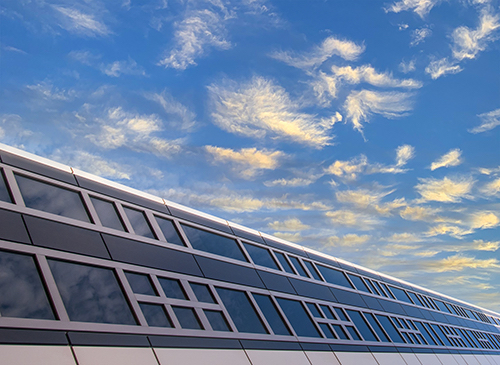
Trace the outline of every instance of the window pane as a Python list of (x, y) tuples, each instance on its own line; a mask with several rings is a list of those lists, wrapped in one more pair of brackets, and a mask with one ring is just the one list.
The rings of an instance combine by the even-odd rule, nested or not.
[(24, 201), (27, 207), (83, 221), (90, 222), (90, 220), (79, 193), (19, 175), (15, 176)]
[(247, 261), (236, 241), (233, 239), (195, 228), (190, 226), (182, 225), (182, 227), (188, 238), (193, 248), (207, 252), (243, 261)]
[(162, 305), (145, 303), (139, 303), (139, 304), (149, 326), (156, 327), (169, 327), (169, 328), (173, 327), (172, 323), (165, 310)]
[(3, 201), (7, 202), (12, 203), (12, 199), (9, 191), (7, 187), (2, 169), (0, 169), (0, 200)]
[(49, 260), (50, 267), (69, 316), (71, 320), (76, 321), (121, 324), (136, 324), (127, 302), (118, 282), (113, 270), (105, 268), (53, 260)]
[(351, 326), (346, 326), (347, 331), (348, 331), (351, 336), (353, 340), (357, 340), (360, 341), (362, 340), (355, 328)]
[(276, 263), (268, 250), (264, 248), (250, 244), (244, 243), (244, 246), (255, 264), (265, 266), (274, 269), (279, 269)]
[(313, 316), (314, 317), (319, 318), (323, 318), (322, 314), (320, 312), (317, 307), (314, 303), (306, 303), (307, 306)]
[(275, 252), (275, 254), (283, 268), (286, 272), (293, 274), (295, 274), (290, 264), (283, 253)]
[(148, 275), (126, 272), (126, 276), (133, 291), (133, 292), (137, 294), (152, 295), (156, 296), (157, 294), (154, 288)]
[(173, 222), (167, 219), (155, 216), (157, 222), (167, 242), (181, 246), (185, 246)]
[(267, 321), (276, 335), (291, 335), (291, 334), (281, 315), (269, 296), (257, 294), (253, 294), (254, 298), (264, 315)]
[(305, 260), (302, 262), (304, 262), (312, 276), (313, 276), (313, 278), (317, 280), (322, 281), (322, 280), (319, 274), (314, 266), (311, 262)]
[(340, 339), (344, 339), (347, 340), (348, 338), (348, 337), (344, 330), (342, 326), (338, 325), (331, 324), (336, 333), (339, 337)]
[(96, 211), (103, 226), (123, 231), (125, 230), (122, 222), (119, 216), (115, 206), (112, 202), (105, 201), (97, 198), (91, 197), (92, 203)]
[(144, 213), (141, 211), (125, 207), (123, 208), (126, 214), (135, 233), (135, 234), (154, 239), (156, 238), (153, 233)]
[(238, 331), (243, 332), (268, 334), (257, 313), (245, 292), (229, 289), (217, 288), (217, 292), (234, 323)]
[(159, 280), (160, 284), (164, 291), (166, 296), (169, 298), (178, 299), (187, 299), (187, 297), (179, 281), (178, 280), (163, 278), (159, 278)]
[(0, 316), (5, 317), (29, 318), (42, 319), (55, 319), (33, 257), (26, 255), (0, 251)]
[(375, 286), (371, 281), (372, 280), (365, 280), (365, 281), (368, 285), (370, 288), (372, 293), (376, 295), (380, 295), (380, 294), (378, 290)]
[(208, 286), (204, 284), (190, 283), (192, 289), (195, 294), (196, 297), (199, 302), (213, 303), (217, 303), (216, 302)]
[(375, 318), (373, 314), (369, 313), (364, 313), (368, 321), (377, 334), (380, 339), (384, 342), (390, 342), (389, 338), (387, 336), (384, 332), (382, 328), (378, 323)]
[(319, 325), (323, 332), (327, 338), (335, 339), (337, 338), (331, 329), (328, 324), (324, 323), (320, 323)]
[(449, 309), (447, 307), (444, 302), (437, 300), (435, 300), (435, 302), (440, 310), (444, 312), (451, 313)]
[(222, 312), (218, 311), (208, 310), (204, 310), (204, 312), (211, 326), (214, 331), (231, 331), (231, 330)]
[(355, 275), (347, 274), (357, 289), (362, 291), (370, 293), (370, 291), (364, 282), (361, 277)]
[(187, 329), (203, 329), (203, 328), (193, 308), (177, 307), (173, 306), (172, 308), (182, 328)]
[(404, 343), (404, 341), (399, 332), (393, 324), (388, 317), (380, 315), (376, 315), (376, 317), (386, 332), (392, 340), (393, 342), (400, 343)]
[(444, 341), (445, 346), (451, 346), (450, 342), (449, 342), (448, 338), (442, 329), (441, 326), (439, 326), (435, 324), (431, 324), (432, 328), (434, 329), (434, 333), (436, 333), (441, 340), (443, 343)]
[(336, 320), (336, 318), (335, 316), (329, 307), (324, 305), (320, 305), (321, 308), (325, 316), (329, 319)]
[(361, 333), (361, 334), (366, 341), (378, 341), (378, 340), (375, 336), (372, 331), (369, 327), (365, 320), (362, 316), (360, 312), (351, 310), (347, 310), (347, 312), (352, 321), (356, 326), (356, 327)]
[(345, 321), (349, 321), (349, 320), (345, 314), (343, 310), (343, 309), (335, 307), (334, 308), (335, 312), (336, 312), (340, 319), (340, 320)]
[(278, 302), (283, 311), (294, 329), (298, 336), (315, 337), (321, 337), (313, 322), (305, 310), (301, 302), (282, 298), (277, 298)]
[(299, 275), (305, 277), (309, 277), (303, 267), (299, 260), (295, 257), (293, 256), (289, 256), (289, 258), (296, 270)]
[(334, 284), (352, 288), (344, 273), (338, 270), (333, 269), (320, 265), (317, 266), (317, 267), (327, 282)]
[(409, 297), (404, 290), (391, 286), (390, 287), (390, 288), (393, 294), (395, 295), (396, 299), (410, 303), (412, 303)]
[(415, 293), (411, 292), (407, 292), (407, 293), (410, 297), (415, 305), (417, 305), (422, 306), (422, 305)]

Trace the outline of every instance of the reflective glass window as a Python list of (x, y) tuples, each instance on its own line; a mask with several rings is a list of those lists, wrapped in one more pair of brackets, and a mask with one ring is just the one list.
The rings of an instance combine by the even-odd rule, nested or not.
[(303, 267), (298, 258), (297, 258), (293, 256), (289, 256), (289, 258), (296, 270), (299, 275), (305, 277), (309, 277)]
[(182, 328), (187, 329), (203, 329), (202, 325), (194, 309), (185, 307), (171, 306)]
[(156, 296), (157, 294), (148, 275), (126, 272), (125, 274), (128, 280), (133, 292), (137, 294), (152, 295)]
[(358, 290), (370, 293), (370, 291), (365, 283), (362, 278), (356, 275), (348, 274), (347, 274), (353, 283), (356, 288)]
[(442, 327), (435, 324), (431, 324), (432, 327), (434, 331), (445, 345), (448, 346), (452, 346), (448, 339), (445, 332), (443, 331)]
[(335, 307), (334, 308), (334, 309), (340, 319), (340, 320), (345, 321), (349, 321), (349, 320), (345, 314), (343, 310), (343, 309)]
[(173, 325), (171, 321), (163, 306), (164, 305), (145, 303), (139, 303), (140, 307), (149, 326), (156, 327), (168, 327), (172, 329)]
[(135, 234), (154, 239), (156, 238), (145, 216), (144, 212), (134, 209), (126, 207), (123, 207), (124, 210), (134, 231)]
[(96, 211), (103, 226), (123, 231), (125, 230), (121, 218), (120, 218), (115, 206), (112, 202), (107, 201), (93, 197), (91, 197), (92, 203)]
[(404, 341), (399, 332), (394, 325), (387, 316), (380, 315), (376, 315), (376, 317), (379, 322), (382, 326), (393, 342), (400, 343), (404, 343)]
[(193, 248), (203, 251), (227, 257), (243, 261), (247, 261), (236, 240), (226, 237), (192, 227), (183, 224), (182, 227)]
[(258, 294), (253, 294), (254, 298), (272, 329), (275, 335), (281, 335), (292, 335), (291, 334), (288, 328), (278, 310), (269, 296)]
[(204, 310), (204, 312), (211, 326), (214, 331), (231, 331), (231, 330), (228, 323), (226, 319), (221, 311), (208, 310)]
[(345, 275), (342, 271), (337, 270), (320, 265), (316, 265), (321, 273), (327, 282), (334, 284), (339, 285), (346, 287), (352, 288), (352, 286), (349, 282)]
[(368, 321), (377, 334), (381, 341), (386, 342), (391, 342), (385, 333), (382, 328), (376, 320), (373, 314), (369, 313), (364, 313), (365, 317)]
[(396, 299), (407, 302), (408, 303), (412, 303), (409, 297), (405, 291), (399, 288), (391, 286), (390, 288)]
[(333, 332), (328, 324), (324, 323), (320, 323), (319, 325), (324, 334), (327, 338), (335, 339), (337, 338)]
[(55, 319), (54, 315), (34, 260), (32, 256), (2, 251), (0, 251), (0, 316), (5, 317), (30, 318), (41, 319)]
[(216, 302), (212, 294), (208, 285), (195, 283), (190, 283), (192, 289), (195, 294), (196, 297), (199, 302), (213, 303), (217, 303)]
[(323, 318), (322, 314), (320, 312), (317, 307), (314, 303), (306, 303), (307, 306), (313, 316), (314, 317), (319, 318)]
[(278, 266), (274, 260), (269, 250), (261, 247), (250, 244), (244, 243), (244, 246), (250, 256), (255, 264), (265, 266), (274, 269), (279, 270)]
[(410, 297), (414, 304), (417, 305), (422, 306), (422, 305), (420, 301), (416, 295), (415, 293), (411, 292), (407, 292), (407, 293)]
[(277, 300), (280, 306), (288, 319), (288, 320), (298, 336), (313, 337), (321, 337), (312, 320), (307, 313), (301, 302), (293, 300), (281, 298), (278, 298)]
[(386, 284), (382, 283), (379, 284), (383, 287), (384, 287), (385, 291), (388, 295), (388, 297), (395, 299), (396, 299), (396, 298), (392, 292), (391, 292)]
[(365, 281), (368, 285), (372, 293), (376, 295), (380, 295), (379, 291), (378, 290), (372, 282), (371, 280), (367, 279), (365, 279)]
[(173, 222), (170, 220), (155, 216), (155, 218), (167, 242), (181, 246), (185, 246)]
[(322, 281), (322, 279), (319, 274), (317, 270), (311, 262), (305, 260), (303, 261), (306, 266), (314, 279), (321, 281)]
[(32, 208), (54, 214), (84, 221), (90, 222), (88, 214), (79, 193), (63, 188), (49, 184), (19, 175), (15, 176), (25, 204), (28, 208)]
[(6, 183), (5, 180), (4, 174), (2, 169), (0, 169), (0, 200), (3, 201), (7, 202), (12, 203), (12, 199), (8, 188)]
[(331, 311), (330, 307), (329, 307), (325, 305), (320, 305), (321, 308), (325, 316), (329, 319), (336, 320), (336, 318), (332, 311)]
[(99, 267), (53, 260), (48, 261), (58, 288), (70, 319), (74, 321), (121, 324), (137, 324), (133, 316), (113, 270)]
[(268, 333), (246, 293), (241, 291), (222, 288), (216, 288), (217, 292), (237, 329), (240, 332), (257, 333), (266, 334)]
[(293, 274), (295, 274), (290, 264), (283, 253), (277, 252), (275, 252), (275, 254), (283, 268), (286, 272)]
[(363, 338), (367, 341), (378, 341), (374, 334), (368, 325), (363, 317), (360, 312), (351, 310), (347, 310), (347, 312), (352, 321), (356, 326), (356, 328), (360, 331)]
[(437, 300), (435, 300), (435, 302), (440, 310), (444, 312), (451, 313), (451, 312), (445, 304), (444, 302)]
[(187, 297), (183, 288), (179, 281), (174, 279), (160, 278), (159, 279), (160, 284), (163, 289), (165, 294), (168, 298), (177, 299), (187, 299)]
[(351, 336), (353, 340), (361, 341), (362, 340), (356, 329), (352, 326), (347, 326), (345, 327)]
[(380, 294), (385, 297), (389, 297), (388, 296), (384, 289), (380, 283), (376, 281), (374, 281), (374, 283), (376, 286)]
[(349, 339), (346, 333), (341, 325), (338, 325), (332, 324), (332, 326), (336, 333), (339, 338), (342, 339), (346, 340)]

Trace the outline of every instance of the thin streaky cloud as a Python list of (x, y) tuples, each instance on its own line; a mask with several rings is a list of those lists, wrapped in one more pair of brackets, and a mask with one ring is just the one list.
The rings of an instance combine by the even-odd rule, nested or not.
[(183, 104), (178, 101), (166, 90), (165, 90), (160, 93), (145, 93), (146, 98), (159, 104), (163, 109), (165, 113), (169, 115), (169, 126), (185, 131), (191, 131), (195, 129), (197, 125), (196, 114)]
[(400, 0), (386, 7), (385, 10), (387, 12), (391, 12), (398, 13), (404, 11), (412, 11), (419, 15), (423, 19), (432, 9), (432, 8), (444, 0)]
[(410, 46), (415, 46), (423, 42), (424, 42), (424, 40), (432, 35), (432, 30), (428, 28), (424, 27), (419, 29), (414, 30), (411, 34), (412, 39), (410, 43)]
[(452, 203), (458, 203), (464, 198), (471, 198), (470, 193), (475, 182), (471, 177), (450, 178), (446, 177), (442, 179), (424, 178), (419, 179), (420, 184), (416, 185), (415, 188), (421, 196), (421, 201), (432, 201)]
[(396, 153), (396, 166), (403, 166), (407, 164), (407, 162), (415, 156), (415, 149), (413, 146), (409, 145), (402, 145), (397, 148)]
[(473, 128), (473, 129), (469, 130), (470, 133), (474, 133), (475, 134), (488, 131), (500, 125), (500, 108), (487, 113), (479, 114), (478, 116), (482, 122), (479, 126)]
[(422, 87), (422, 83), (416, 80), (410, 79), (399, 80), (394, 78), (391, 73), (379, 73), (370, 65), (364, 65), (362, 66), (353, 68), (349, 66), (340, 67), (336, 66), (332, 66), (332, 72), (338, 80), (352, 84), (358, 84), (362, 82), (365, 82), (374, 86), (381, 87), (404, 88), (418, 88)]
[(309, 225), (304, 224), (297, 218), (290, 218), (290, 219), (283, 221), (276, 221), (268, 223), (268, 227), (273, 230), (278, 231), (288, 231), (295, 232), (305, 230), (311, 228)]
[(130, 58), (128, 60), (120, 61), (116, 61), (106, 65), (102, 65), (100, 68), (102, 73), (106, 74), (107, 76), (114, 77), (119, 77), (122, 75), (146, 76), (146, 72), (142, 66), (138, 65), (136, 61)]
[(460, 165), (463, 161), (461, 158), (462, 151), (459, 149), (454, 149), (449, 151), (449, 152), (442, 156), (436, 161), (431, 164), (430, 169), (433, 171), (440, 168), (445, 167), (456, 166)]
[(404, 59), (399, 65), (399, 70), (404, 73), (408, 73), (412, 72), (416, 70), (416, 64), (415, 60), (411, 60), (407, 62)]
[(486, 195), (489, 196), (495, 196), (500, 194), (500, 178), (498, 178), (486, 184), (481, 188), (481, 192)]
[(432, 79), (436, 79), (442, 76), (449, 74), (455, 74), (461, 72), (462, 68), (454, 62), (449, 61), (448, 58), (442, 58), (442, 59), (431, 61), (427, 67), (425, 68), (425, 72), (430, 75)]
[(427, 263), (426, 266), (430, 269), (436, 272), (461, 271), (468, 269), (499, 269), (500, 265), (497, 259), (477, 259), (473, 257), (464, 256), (460, 254), (457, 254), (440, 260)]
[(57, 6), (53, 6), (53, 9), (59, 13), (61, 22), (59, 24), (62, 28), (72, 33), (80, 35), (93, 37), (102, 36), (107, 36), (112, 33), (104, 23), (98, 20), (92, 15), (83, 13), (76, 9), (67, 7)]

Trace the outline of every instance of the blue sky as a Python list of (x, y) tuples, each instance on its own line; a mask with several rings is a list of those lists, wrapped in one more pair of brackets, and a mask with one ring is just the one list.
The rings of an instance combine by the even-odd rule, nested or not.
[(497, 311), (500, 307), (500, 45), (500, 3), (496, 0), (359, 0), (312, 1), (218, 0), (99, 1), (5, 0), (0, 7), (0, 141), (25, 150), (232, 221), (289, 240)]

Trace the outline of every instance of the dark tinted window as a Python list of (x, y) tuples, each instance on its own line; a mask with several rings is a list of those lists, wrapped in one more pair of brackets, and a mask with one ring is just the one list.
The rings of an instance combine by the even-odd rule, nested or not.
[(69, 316), (71, 320), (76, 321), (121, 324), (136, 324), (127, 302), (114, 273), (111, 269), (97, 267), (60, 261), (49, 260), (50, 267)]
[(243, 261), (247, 261), (236, 241), (233, 239), (202, 230), (190, 226), (182, 225), (182, 227), (188, 238), (193, 248), (215, 254)]
[(321, 308), (325, 316), (329, 319), (336, 320), (336, 318), (335, 316), (329, 307), (324, 305), (320, 305)]
[(389, 297), (388, 296), (383, 288), (379, 282), (375, 281), (374, 282), (374, 283), (376, 286), (380, 294), (385, 297)]
[(369, 313), (364, 313), (365, 317), (368, 321), (377, 334), (380, 339), (384, 342), (391, 342), (385, 333), (382, 328), (376, 320), (373, 314)]
[(165, 294), (168, 298), (179, 299), (187, 299), (187, 297), (179, 281), (178, 280), (163, 278), (159, 278), (159, 280), (160, 284), (163, 289)]
[(145, 303), (139, 303), (139, 304), (149, 326), (158, 327), (173, 327), (172, 323), (163, 306), (162, 305)]
[(0, 316), (5, 317), (31, 318), (42, 319), (55, 319), (40, 277), (34, 260), (31, 256), (0, 251)]
[(203, 329), (203, 328), (196, 313), (193, 308), (171, 306), (182, 328), (187, 329)]
[(410, 303), (412, 303), (409, 297), (404, 290), (391, 286), (390, 288), (396, 299)]
[(414, 304), (417, 305), (422, 306), (422, 305), (420, 301), (416, 295), (415, 293), (411, 292), (407, 292), (407, 293), (410, 297)]
[(211, 303), (216, 303), (216, 302), (208, 286), (204, 284), (190, 283), (191, 287), (193, 290), (198, 301), (202, 302)]
[(324, 323), (320, 323), (319, 325), (321, 329), (327, 338), (335, 339), (337, 338), (331, 329), (328, 324)]
[(141, 211), (125, 207), (124, 206), (124, 211), (125, 211), (130, 223), (131, 224), (135, 234), (154, 239), (156, 238), (153, 233), (144, 213)]
[(322, 280), (318, 272), (312, 263), (308, 261), (304, 260), (304, 262), (309, 271), (314, 279), (321, 281), (323, 281)]
[(226, 319), (225, 318), (222, 312), (218, 311), (208, 310), (204, 310), (204, 312), (211, 326), (214, 331), (231, 331)]
[(369, 293), (370, 291), (365, 283), (362, 278), (356, 275), (348, 274), (347, 274), (353, 283), (356, 288), (357, 289)]
[(259, 306), (267, 321), (276, 335), (291, 335), (289, 330), (283, 319), (279, 313), (276, 307), (269, 296), (257, 294), (253, 294), (254, 298)]
[(253, 306), (245, 292), (229, 289), (221, 288), (217, 288), (217, 292), (235, 325), (238, 331), (240, 332), (259, 333), (266, 334), (267, 331)]
[(11, 203), (12, 201), (12, 199), (9, 191), (7, 187), (2, 169), (0, 169), (0, 200), (3, 201)]
[(311, 303), (306, 303), (307, 306), (313, 316), (314, 317), (319, 318), (323, 318), (322, 314), (321, 314), (316, 305), (317, 304)]
[(271, 254), (267, 249), (257, 246), (245, 243), (244, 244), (245, 248), (255, 264), (265, 266), (274, 269), (279, 269)]
[(336, 312), (340, 319), (340, 320), (345, 321), (349, 321), (349, 320), (345, 314), (343, 310), (343, 309), (335, 307), (334, 308), (335, 312)]
[(22, 176), (16, 174), (16, 179), (22, 195), (24, 202), (27, 207), (83, 221), (90, 222), (90, 220), (79, 193), (49, 184)]
[(155, 291), (150, 279), (148, 275), (126, 272), (125, 274), (134, 293), (138, 294), (151, 295), (157, 295), (156, 291)]
[(298, 336), (315, 337), (321, 337), (312, 320), (307, 313), (301, 302), (293, 300), (281, 298), (276, 299), (289, 321)]
[(181, 246), (185, 246), (173, 222), (167, 219), (155, 216), (156, 220), (167, 242)]
[(363, 338), (367, 341), (378, 341), (377, 339), (363, 317), (362, 316), (360, 312), (351, 310), (347, 310), (347, 312), (352, 321), (356, 326), (356, 328), (360, 331)]
[(354, 327), (350, 326), (347, 326), (345, 327), (351, 336), (353, 340), (361, 341), (362, 340), (357, 331)]
[(334, 284), (343, 286), (351, 288), (352, 287), (348, 280), (343, 272), (333, 269), (320, 265), (317, 266), (317, 267), (327, 282)]
[(441, 340), (446, 346), (451, 346), (450, 342), (449, 342), (448, 338), (444, 332), (441, 326), (439, 326), (435, 324), (431, 324), (432, 329), (433, 328), (435, 335), (436, 333)]
[(275, 254), (283, 268), (286, 272), (293, 274), (295, 274), (290, 264), (283, 253), (275, 252)]
[(289, 256), (289, 258), (296, 270), (299, 275), (305, 277), (309, 277), (303, 267), (299, 260), (295, 257), (293, 256)]
[(440, 310), (444, 312), (451, 313), (449, 309), (447, 307), (444, 302), (437, 300), (435, 300), (435, 302)]
[(116, 209), (115, 205), (111, 202), (92, 197), (91, 198), (92, 203), (96, 211), (103, 226), (115, 229), (124, 231), (125, 229)]
[(404, 341), (399, 332), (393, 324), (388, 317), (380, 315), (376, 315), (376, 317), (386, 332), (392, 340), (393, 342), (400, 343), (404, 343)]
[(380, 294), (378, 290), (372, 282), (373, 281), (367, 280), (364, 281), (367, 283), (371, 290), (373, 294), (377, 295), (381, 295)]
[(348, 338), (348, 337), (344, 330), (342, 326), (338, 325), (331, 324), (336, 333), (340, 339), (344, 339), (347, 340)]

